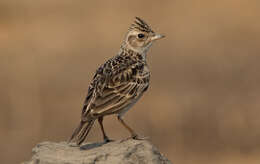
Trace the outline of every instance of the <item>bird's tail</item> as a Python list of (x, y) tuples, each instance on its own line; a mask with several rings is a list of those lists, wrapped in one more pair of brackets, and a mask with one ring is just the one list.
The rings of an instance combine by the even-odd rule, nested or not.
[(88, 121), (84, 121), (86, 122), (81, 121), (79, 126), (75, 129), (71, 137), (68, 142), (72, 142), (75, 141), (77, 145), (79, 145), (84, 141), (88, 134), (95, 121), (96, 120), (92, 120)]

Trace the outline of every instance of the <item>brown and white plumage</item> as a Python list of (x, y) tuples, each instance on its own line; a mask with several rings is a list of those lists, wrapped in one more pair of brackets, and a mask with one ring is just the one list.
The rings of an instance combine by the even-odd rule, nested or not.
[(119, 121), (130, 131), (133, 138), (137, 137), (136, 133), (122, 120), (121, 116), (129, 109), (133, 106), (148, 88), (150, 79), (150, 72), (146, 62), (146, 54), (153, 41), (162, 38), (163, 36), (153, 32), (149, 25), (145, 23), (142, 19), (136, 17), (135, 23), (131, 25), (126, 36), (126, 38), (120, 48), (119, 54), (110, 59), (98, 68), (89, 87), (87, 97), (86, 97), (82, 111), (80, 124), (71, 137), (69, 141), (75, 141), (79, 145), (84, 141), (96, 119), (98, 119), (103, 133), (104, 140), (109, 142), (109, 140), (105, 133), (102, 122), (104, 116), (112, 114), (118, 114)]

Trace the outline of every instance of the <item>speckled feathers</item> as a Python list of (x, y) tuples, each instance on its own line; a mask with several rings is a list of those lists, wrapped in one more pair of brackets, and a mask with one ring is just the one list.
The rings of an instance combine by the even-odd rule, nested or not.
[(108, 60), (98, 68), (93, 78), (89, 87), (82, 111), (80, 125), (75, 130), (69, 141), (75, 141), (79, 145), (84, 141), (94, 123), (95, 120), (98, 119), (103, 135), (105, 142), (109, 142), (109, 139), (105, 133), (102, 121), (104, 116), (117, 113), (119, 122), (131, 133), (132, 138), (137, 139), (137, 135), (122, 119), (123, 114), (131, 108), (142, 96), (144, 92), (148, 90), (150, 79), (150, 72), (146, 60), (146, 54), (153, 41), (157, 40), (163, 36), (157, 35), (145, 21), (138, 17), (136, 17), (135, 21), (130, 27), (117, 55)]

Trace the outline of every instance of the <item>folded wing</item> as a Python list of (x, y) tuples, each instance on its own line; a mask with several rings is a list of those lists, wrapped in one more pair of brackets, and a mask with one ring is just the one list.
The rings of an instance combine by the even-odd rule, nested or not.
[(97, 117), (101, 115), (106, 115), (115, 113), (119, 113), (123, 109), (132, 104), (135, 99), (142, 95), (143, 91), (147, 89), (149, 84), (149, 75), (143, 76), (139, 73), (140, 71), (136, 65), (131, 66), (133, 67), (129, 67), (119, 72), (115, 70), (110, 72), (109, 74), (104, 73), (104, 71), (95, 75), (93, 80), (89, 88), (89, 90), (82, 113), (82, 120), (88, 120)]

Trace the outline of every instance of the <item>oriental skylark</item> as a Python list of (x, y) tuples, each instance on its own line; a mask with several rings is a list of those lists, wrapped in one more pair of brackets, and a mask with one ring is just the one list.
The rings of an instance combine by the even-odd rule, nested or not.
[(132, 139), (138, 139), (137, 134), (123, 121), (122, 117), (142, 96), (149, 86), (150, 76), (150, 72), (146, 60), (146, 55), (153, 42), (164, 37), (165, 36), (155, 33), (145, 21), (138, 17), (136, 17), (135, 21), (130, 27), (123, 42), (117, 55), (110, 59), (98, 68), (93, 78), (88, 90), (88, 93), (85, 100), (81, 115), (81, 120), (79, 125), (75, 130), (70, 139), (69, 142), (76, 142), (78, 146), (84, 141), (95, 121), (98, 120), (101, 128), (105, 143), (110, 141), (104, 130), (103, 123), (103, 117), (107, 115), (116, 114), (119, 121), (131, 134)]

